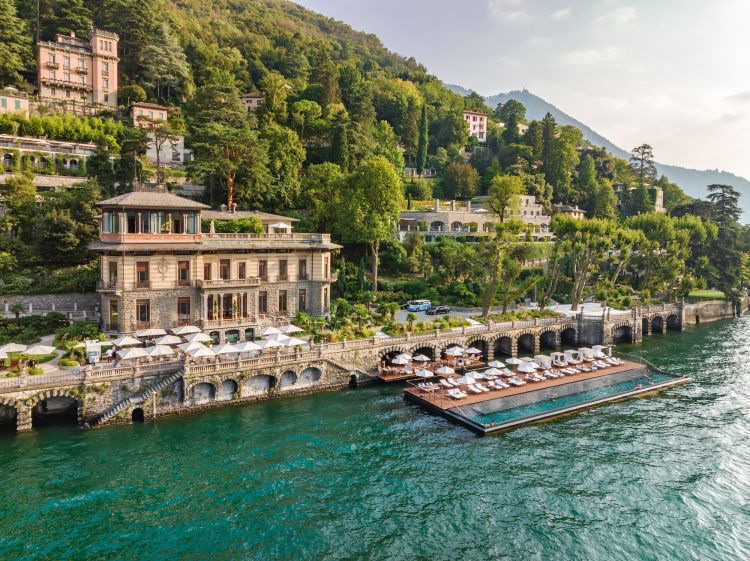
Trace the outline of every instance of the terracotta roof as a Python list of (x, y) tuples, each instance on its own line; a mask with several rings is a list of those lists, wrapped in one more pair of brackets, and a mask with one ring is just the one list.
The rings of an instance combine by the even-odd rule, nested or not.
[(128, 208), (143, 208), (162, 209), (166, 210), (171, 209), (179, 209), (196, 210), (209, 209), (209, 206), (192, 200), (174, 195), (166, 192), (154, 191), (134, 191), (98, 202), (96, 206), (112, 206)]
[(225, 211), (207, 210), (202, 213), (202, 218), (212, 220), (234, 220), (255, 217), (262, 221), (277, 221), (298, 222), (299, 220), (295, 218), (287, 217), (263, 212), (249, 211), (239, 211), (233, 212)]
[(173, 109), (169, 107), (157, 104), (145, 102), (138, 102), (131, 104), (131, 108), (134, 107), (142, 107), (146, 108), (159, 109), (169, 111)]
[(94, 251), (114, 251), (118, 252), (139, 251), (215, 251), (226, 250), (231, 252), (250, 249), (271, 251), (284, 250), (324, 249), (333, 250), (342, 249), (341, 245), (331, 242), (304, 240), (270, 240), (266, 239), (248, 240), (204, 240), (200, 243), (133, 243), (123, 243), (115, 244), (96, 241), (89, 244), (89, 250)]

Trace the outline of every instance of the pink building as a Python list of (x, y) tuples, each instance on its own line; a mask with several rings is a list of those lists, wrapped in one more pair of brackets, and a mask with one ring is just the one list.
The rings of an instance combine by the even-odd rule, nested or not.
[(130, 109), (131, 118), (135, 126), (140, 128), (144, 128), (144, 125), (140, 121), (147, 119), (152, 121), (167, 120), (169, 117), (169, 108), (161, 105), (150, 103), (142, 102), (133, 104)]
[(18, 114), (28, 117), (29, 113), (29, 100), (26, 94), (12, 87), (7, 87), (0, 90), (0, 114), (7, 114), (11, 113)]
[(263, 94), (256, 92), (250, 92), (240, 96), (242, 100), (245, 104), (249, 112), (255, 112), (259, 108), (262, 103), (263, 99)]
[(469, 131), (470, 136), (474, 137), (480, 142), (486, 142), (487, 136), (487, 131), (488, 117), (484, 113), (468, 110), (464, 110), (463, 115)]
[(58, 34), (55, 41), (40, 41), (37, 45), (38, 85), (40, 98), (47, 104), (61, 110), (76, 113), (83, 113), (100, 108), (117, 106), (118, 72), (118, 64), (117, 49), (119, 38), (117, 34), (93, 28), (87, 40), (77, 38), (73, 32), (68, 36)]

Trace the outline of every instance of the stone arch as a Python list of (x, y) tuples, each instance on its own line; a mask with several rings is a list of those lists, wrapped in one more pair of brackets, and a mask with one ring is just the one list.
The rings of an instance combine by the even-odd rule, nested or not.
[(664, 321), (664, 317), (657, 315), (651, 319), (651, 333), (664, 333), (664, 327), (665, 329)]
[(219, 331), (211, 331), (209, 334), (212, 340), (212, 345), (216, 345), (220, 344), (220, 335)]
[(308, 367), (303, 370), (300, 374), (298, 380), (298, 385), (303, 386), (307, 386), (312, 385), (320, 380), (322, 376), (322, 372), (319, 368), (315, 367)]
[(228, 401), (233, 399), (237, 394), (239, 390), (239, 384), (233, 379), (229, 378), (224, 380), (223, 380), (219, 386), (216, 399), (219, 401)]
[(560, 331), (560, 340), (562, 345), (573, 346), (577, 346), (578, 342), (578, 335), (577, 328), (573, 326), (568, 326)]
[(213, 383), (205, 382), (199, 382), (192, 386), (191, 393), (192, 403), (195, 405), (209, 403), (215, 400), (216, 396), (216, 387)]
[(249, 396), (267, 395), (276, 385), (277, 379), (270, 375), (260, 374), (248, 378), (244, 385), (245, 394)]
[(255, 329), (253, 328), (246, 328), (244, 331), (244, 340), (247, 341), (254, 341), (255, 339)]
[(451, 223), (451, 230), (454, 231), (462, 231), (464, 228), (464, 224), (463, 224), (459, 221), (455, 221)]
[(281, 375), (279, 379), (279, 388), (286, 388), (295, 385), (297, 382), (297, 375), (293, 370), (288, 370)]
[(407, 352), (404, 347), (389, 347), (380, 351), (380, 361), (387, 363), (398, 355)]
[(490, 221), (491, 222), (485, 222), (483, 225), (483, 231), (486, 232), (493, 232), (495, 229), (495, 223)]
[(624, 342), (629, 343), (633, 343), (634, 339), (634, 335), (632, 325), (627, 322), (621, 322), (612, 327), (612, 343), (619, 343)]
[(558, 332), (555, 330), (548, 330), (541, 332), (539, 336), (540, 350), (556, 350), (558, 346)]
[(28, 403), (29, 409), (31, 413), (32, 427), (44, 426), (50, 424), (70, 423), (73, 424), (81, 421), (82, 409), (82, 404), (77, 394), (69, 389), (49, 389), (33, 395)]
[(669, 314), (666, 319), (666, 326), (667, 330), (674, 331), (678, 331), (682, 329), (681, 319), (678, 314)]
[(444, 223), (441, 221), (433, 221), (430, 225), (430, 230), (433, 231), (443, 231), (445, 228)]
[(224, 337), (225, 341), (229, 343), (237, 343), (240, 339), (240, 333), (238, 329), (232, 329), (225, 332)]
[(513, 355), (513, 339), (509, 336), (501, 336), (496, 338), (493, 342), (494, 350), (494, 354), (496, 358), (504, 356), (509, 357)]
[(414, 356), (421, 354), (430, 358), (434, 360), (439, 353), (435, 346), (431, 345), (426, 345), (422, 344), (408, 351)]
[(14, 400), (0, 397), (0, 430), (11, 430), (15, 431), (17, 427), (17, 422), (19, 411), (18, 403)]
[(145, 420), (145, 415), (144, 410), (140, 407), (135, 407), (131, 413), (131, 423), (143, 423)]
[(475, 355), (479, 358), (484, 362), (487, 362), (489, 359), (489, 343), (485, 339), (481, 338), (471, 340), (467, 345), (467, 348), (473, 347), (483, 352), (481, 355)]
[(648, 317), (643, 317), (641, 321), (642, 325), (641, 324), (642, 333), (645, 335), (650, 333), (650, 322)]
[(75, 159), (71, 159), (69, 162), (69, 167), (72, 169), (77, 169), (78, 167), (78, 161)]
[(519, 354), (526, 354), (535, 355), (535, 334), (531, 332), (525, 332), (517, 335), (516, 337), (517, 349)]

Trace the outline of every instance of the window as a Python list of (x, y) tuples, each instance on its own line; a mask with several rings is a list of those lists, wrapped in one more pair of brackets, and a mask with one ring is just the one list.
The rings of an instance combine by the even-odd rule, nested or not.
[(110, 285), (116, 285), (117, 281), (118, 273), (118, 265), (116, 261), (109, 261), (108, 264), (108, 279)]
[(80, 76), (79, 79), (80, 84), (85, 85), (85, 76)]
[(268, 295), (266, 291), (258, 291), (258, 313), (263, 314), (267, 314), (268, 310)]
[(307, 289), (300, 289), (298, 295), (298, 307), (299, 311), (307, 311)]
[(50, 53), (49, 57), (49, 61), (51, 64), (55, 64), (56, 62), (56, 56), (54, 53)]
[(71, 96), (71, 91), (68, 89), (65, 90), (66, 98), (70, 98)]
[(287, 280), (288, 278), (288, 261), (285, 259), (279, 261), (279, 280)]
[(331, 277), (330, 276), (329, 259), (328, 255), (324, 257), (324, 262), (323, 273), (325, 278)]
[(150, 322), (150, 300), (136, 300), (136, 322), (140, 324), (146, 324)]
[(0, 98), (0, 107), (5, 108), (7, 108), (7, 100), (6, 98), (2, 98), (1, 100)]
[(65, 56), (63, 60), (63, 67), (67, 69), (70, 69), (71, 66), (70, 65), (71, 60), (70, 57)]
[(279, 313), (286, 314), (288, 310), (288, 294), (286, 290), (279, 290)]
[(307, 260), (299, 260), (298, 267), (298, 276), (299, 280), (307, 280)]
[(115, 329), (119, 328), (119, 304), (117, 300), (110, 300), (109, 305), (109, 320), (110, 328)]
[(83, 69), (85, 69), (84, 59), (80, 58), (78, 60), (78, 68)]
[(104, 80), (103, 78), (103, 89), (107, 90), (109, 87), (109, 80), (105, 78)]
[(267, 260), (260, 260), (258, 264), (258, 276), (262, 279), (267, 281), (268, 273)]
[(86, 100), (86, 94), (85, 92), (81, 92), (80, 95), (80, 99), (84, 101)]
[(323, 290), (323, 306), (324, 310), (328, 310), (329, 306), (329, 292), (327, 287), (326, 286)]
[(221, 259), (220, 262), (220, 278), (223, 280), (230, 280), (231, 276), (231, 261), (228, 259)]
[(55, 70), (51, 70), (49, 74), (51, 80), (56, 80), (56, 72)]
[(179, 297), (177, 300), (177, 306), (178, 322), (184, 323), (190, 321), (190, 297)]
[(51, 96), (55, 96), (56, 94), (56, 87), (55, 89), (54, 87), (50, 89), (50, 94)]
[(211, 265), (211, 263), (204, 263), (204, 269), (203, 276), (204, 280), (211, 280), (212, 276)]
[(109, 71), (109, 63), (104, 61), (102, 69), (103, 73), (108, 73)]
[(104, 97), (104, 101), (105, 103), (109, 103), (109, 94), (106, 94), (105, 92)]
[(178, 261), (178, 286), (190, 286), (190, 261)]
[(148, 111), (148, 117), (149, 119), (153, 119), (153, 111)]
[(247, 278), (246, 275), (246, 263), (244, 262), (239, 262), (238, 265), (238, 278), (243, 279)]
[(150, 288), (149, 277), (149, 262), (136, 262), (136, 288)]
[(21, 101), (19, 100), (15, 100), (14, 106), (16, 110), (20, 110), (21, 108)]
[(65, 74), (64, 72), (64, 81), (69, 82), (71, 82), (71, 74), (66, 72)]

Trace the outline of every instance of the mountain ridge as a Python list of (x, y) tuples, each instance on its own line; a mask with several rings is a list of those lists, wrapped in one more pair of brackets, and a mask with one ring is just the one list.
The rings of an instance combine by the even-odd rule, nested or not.
[[(490, 107), (494, 107), (499, 103), (505, 103), (510, 99), (514, 99), (524, 104), (527, 110), (527, 118), (531, 120), (541, 120), (548, 112), (552, 114), (558, 124), (575, 126), (581, 130), (586, 140), (597, 146), (603, 147), (614, 156), (628, 160), (631, 154), (617, 145), (582, 122), (576, 119), (549, 102), (527, 90), (523, 89), (484, 97), (486, 102)], [(667, 176), (669, 180), (681, 186), (690, 197), (705, 198), (706, 186), (713, 184), (729, 184), (745, 195), (740, 201), (746, 216), (750, 216), (750, 180), (724, 170), (702, 170), (654, 162), (659, 174)], [(460, 95), (467, 95), (473, 92), (455, 84), (445, 84), (445, 86)]]

